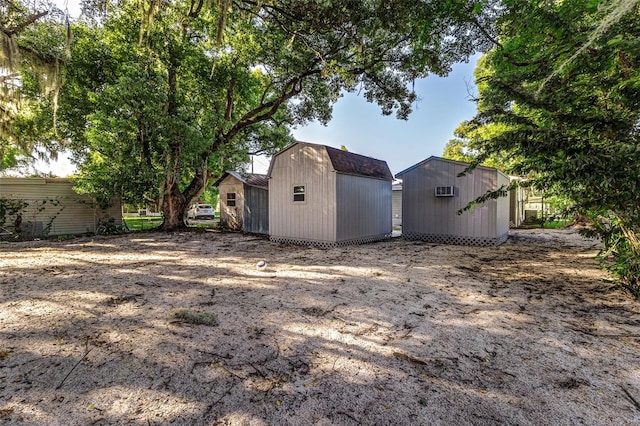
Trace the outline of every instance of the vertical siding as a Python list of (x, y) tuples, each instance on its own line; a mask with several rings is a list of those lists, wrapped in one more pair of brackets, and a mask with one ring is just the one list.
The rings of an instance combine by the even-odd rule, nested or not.
[[(300, 239), (318, 241), (335, 241), (336, 235), (336, 203), (335, 196), (336, 186), (335, 173), (332, 168), (326, 150), (322, 147), (298, 143), (275, 156), (272, 161), (269, 185), (269, 232), (272, 237)], [(305, 185), (305, 203), (293, 203), (293, 186)]]
[(392, 205), (391, 182), (378, 179), (338, 174), (336, 183), (337, 193), (337, 226), (336, 241), (344, 241), (358, 238), (378, 236), (392, 233), (392, 228)]
[(269, 232), (269, 208), (268, 199), (269, 195), (267, 190), (260, 188), (245, 185), (244, 210), (244, 231), (253, 233), (268, 234)]
[[(510, 212), (510, 196), (506, 196), (498, 199), (496, 203), (497, 215), (496, 232), (497, 236), (503, 235), (509, 232)], [(499, 172), (497, 174), (497, 186), (499, 187), (503, 185), (506, 187), (511, 183), (509, 177)]]
[[(220, 225), (226, 228), (236, 230), (242, 230), (243, 222), (243, 206), (245, 202), (244, 197), (243, 183), (241, 182), (233, 176), (229, 175), (219, 184)], [(227, 206), (227, 193), (236, 193), (236, 206)]]
[(394, 227), (402, 225), (402, 190), (392, 190), (392, 226)]
[[(0, 178), (0, 196), (10, 198), (24, 200), (30, 204), (23, 213), (23, 228), (29, 222), (36, 224), (34, 229), (44, 229), (50, 223), (51, 227), (48, 235), (79, 234), (95, 231), (98, 218), (114, 218), (116, 224), (121, 224), (122, 220), (121, 209), (121, 203), (119, 199), (112, 200), (112, 205), (108, 210), (104, 211), (94, 206), (92, 200), (87, 196), (76, 194), (73, 190), (73, 184), (67, 179), (7, 178)], [(15, 218), (10, 218), (11, 223)]]
[[(457, 211), (488, 190), (497, 188), (497, 171), (479, 168), (462, 177), (456, 176), (466, 168), (461, 164), (433, 159), (403, 174), (403, 195), (402, 210), (403, 232), (439, 235), (464, 236), (483, 238), (492, 238), (497, 236), (497, 223), (498, 206), (496, 201), (490, 201), (458, 216)], [(455, 186), (455, 197), (435, 197), (435, 186)], [(505, 213), (508, 215), (508, 205)]]

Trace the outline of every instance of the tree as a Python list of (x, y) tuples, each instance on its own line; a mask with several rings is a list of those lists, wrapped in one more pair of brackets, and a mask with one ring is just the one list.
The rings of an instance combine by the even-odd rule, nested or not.
[(593, 1), (571, 0), (558, 2), (505, 0), (505, 12), (498, 22), (499, 34), (495, 47), (482, 59), (475, 73), (479, 92), (478, 115), (466, 125), (464, 134), (481, 151), (478, 162), (491, 155), (500, 154), (512, 160), (507, 172), (530, 178), (531, 185), (548, 193), (565, 197), (572, 202), (574, 211), (594, 217), (595, 234), (603, 238), (606, 248), (602, 255), (612, 262), (613, 270), (640, 296), (640, 247), (638, 240), (640, 229), (640, 151), (638, 147), (640, 84), (640, 24), (637, 1)]
[(214, 4), (202, 0), (144, 1), (120, 0), (103, 9), (98, 2), (85, 2), (86, 20), (74, 24), (70, 58), (66, 64), (57, 117), (57, 132), (71, 141), (80, 167), (79, 189), (95, 195), (123, 195), (126, 202), (153, 192), (161, 192), (166, 231), (184, 226), (183, 217), (188, 204), (200, 194), (210, 178), (247, 159), (247, 153), (262, 150), (272, 153), (290, 140), (288, 127), (316, 119), (326, 123), (331, 117), (331, 106), (344, 91), (362, 91), (368, 101), (379, 103), (383, 114), (395, 113), (400, 119), (408, 118), (415, 97), (410, 82), (431, 73), (446, 75), (452, 64), (466, 59), (488, 41), (477, 36), (478, 23), (492, 18), (490, 12), (480, 16), (479, 2), (454, 0), (446, 1), (317, 0), (221, 1)]
[[(59, 9), (47, 4), (38, 4), (41, 9), (35, 8), (33, 4), (9, 0), (0, 0), (0, 170), (10, 168), (27, 163), (37, 156), (41, 157), (56, 156), (58, 145), (52, 142), (52, 132), (58, 91), (61, 83), (60, 74), (60, 63), (64, 60), (66, 42), (68, 34), (65, 25), (60, 23), (64, 15)], [(38, 113), (44, 108), (49, 114), (49, 118), (43, 121), (44, 116)]]
[(511, 160), (500, 153), (494, 153), (490, 155), (484, 156), (479, 160), (481, 156), (481, 148), (476, 142), (477, 140), (489, 137), (490, 135), (501, 131), (500, 127), (490, 126), (483, 126), (479, 128), (470, 128), (468, 122), (462, 122), (454, 132), (455, 138), (448, 141), (443, 151), (443, 158), (490, 167), (498, 169), (502, 171), (507, 171), (510, 167)]

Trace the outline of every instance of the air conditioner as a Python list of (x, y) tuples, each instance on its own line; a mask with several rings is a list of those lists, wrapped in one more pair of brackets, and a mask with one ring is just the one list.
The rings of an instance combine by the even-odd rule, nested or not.
[(454, 186), (437, 186), (435, 189), (435, 196), (438, 197), (453, 197), (455, 194)]

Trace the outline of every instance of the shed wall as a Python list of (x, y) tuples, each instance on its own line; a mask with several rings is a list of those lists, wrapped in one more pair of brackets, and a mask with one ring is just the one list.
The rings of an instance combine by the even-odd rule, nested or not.
[(244, 223), (243, 230), (246, 232), (264, 234), (269, 234), (269, 190), (248, 185), (244, 185), (244, 211), (243, 215), (244, 219)]
[[(244, 184), (233, 176), (230, 175), (223, 179), (219, 186), (220, 223), (223, 227), (234, 230), (242, 230), (244, 218), (243, 216), (244, 212), (245, 197), (244, 194)], [(227, 194), (235, 192), (236, 196), (235, 206), (227, 206)]]
[[(73, 190), (73, 183), (65, 179), (15, 178), (0, 178), (0, 197), (25, 200), (30, 205), (23, 211), (23, 228), (27, 227), (27, 222), (31, 222), (34, 236), (38, 236), (51, 223), (48, 235), (79, 234), (90, 232), (95, 232), (98, 218), (114, 218), (117, 225), (122, 223), (121, 203), (119, 199), (112, 200), (112, 205), (108, 210), (104, 211), (94, 206), (91, 198), (85, 195), (76, 194)], [(12, 224), (16, 217), (10, 217), (6, 224)]]
[(509, 218), (511, 226), (517, 227), (521, 226), (524, 221), (525, 215), (525, 203), (526, 197), (524, 189), (521, 187), (517, 187), (510, 190), (510, 213)]
[(402, 190), (392, 190), (392, 227), (402, 226)]
[(336, 176), (337, 182), (336, 190), (337, 202), (337, 221), (336, 242), (353, 240), (370, 241), (390, 236), (392, 231), (391, 218), (391, 181), (339, 174)]
[[(336, 174), (332, 167), (325, 149), (320, 146), (301, 144), (295, 144), (273, 158), (271, 168), (269, 186), (269, 231), (272, 239), (282, 241), (306, 241), (331, 242), (336, 240)], [(305, 186), (305, 202), (293, 202), (293, 186)]]
[[(496, 200), (496, 210), (497, 214), (496, 233), (497, 237), (499, 238), (508, 234), (509, 230), (510, 216), (510, 196), (505, 196)], [(497, 171), (497, 187), (505, 186), (505, 188), (509, 186), (510, 182), (509, 177)]]
[[(501, 211), (498, 215), (498, 203), (494, 200), (488, 201), (474, 210), (464, 212), (458, 216), (457, 211), (463, 208), (470, 202), (490, 189), (496, 189), (498, 184), (498, 171), (479, 168), (461, 177), (456, 176), (467, 166), (458, 163), (434, 159), (406, 172), (403, 176), (403, 203), (402, 207), (403, 235), (408, 238), (416, 238), (432, 240), (436, 242), (489, 245), (504, 242), (496, 240), (504, 233), (503, 218), (507, 217), (507, 226), (506, 233), (508, 233), (508, 198), (500, 201)], [(454, 197), (435, 197), (436, 186), (454, 186)], [(506, 202), (506, 209), (501, 208)]]

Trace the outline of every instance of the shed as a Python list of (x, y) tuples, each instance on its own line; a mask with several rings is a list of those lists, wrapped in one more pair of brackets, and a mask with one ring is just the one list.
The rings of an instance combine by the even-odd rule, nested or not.
[[(527, 200), (525, 188), (517, 186), (510, 190), (510, 215), (509, 213), (510, 226), (515, 227), (521, 226), (525, 220), (525, 204)], [(511, 176), (510, 179), (512, 183), (517, 181), (519, 182), (523, 180), (519, 178)]]
[(396, 178), (403, 179), (402, 203), (403, 237), (410, 240), (420, 240), (437, 243), (488, 246), (501, 244), (508, 238), (509, 228), (509, 196), (491, 200), (459, 215), (457, 212), (473, 200), (491, 190), (495, 190), (504, 185), (505, 189), (509, 184), (509, 177), (496, 169), (480, 166), (463, 176), (457, 176), (468, 167), (467, 163), (450, 160), (432, 156), (397, 174)]
[(269, 209), (268, 180), (267, 175), (228, 171), (214, 183), (219, 187), (220, 211), (220, 226), (230, 229), (251, 233), (268, 234), (269, 230)]
[[(122, 214), (121, 201), (117, 199), (112, 200), (111, 207), (103, 212), (89, 196), (77, 194), (73, 189), (73, 181), (67, 178), (21, 178), (1, 177), (0, 182), (0, 197), (6, 199), (21, 200), (28, 204), (22, 211), (22, 229), (30, 237), (36, 237), (95, 232), (99, 219), (106, 220), (113, 217), (114, 223), (119, 226), (122, 222)], [(15, 221), (15, 216), (5, 218), (7, 225), (12, 225)]]
[(361, 155), (322, 145), (303, 142), (296, 142), (281, 151), (272, 158), (268, 174), (269, 182), (269, 204), (270, 208), (269, 227), (271, 240), (284, 243), (305, 244), (325, 247), (367, 243), (389, 238), (392, 231), (392, 175), (386, 162)]
[(402, 226), (402, 183), (394, 183), (392, 186), (392, 224), (393, 228)]

